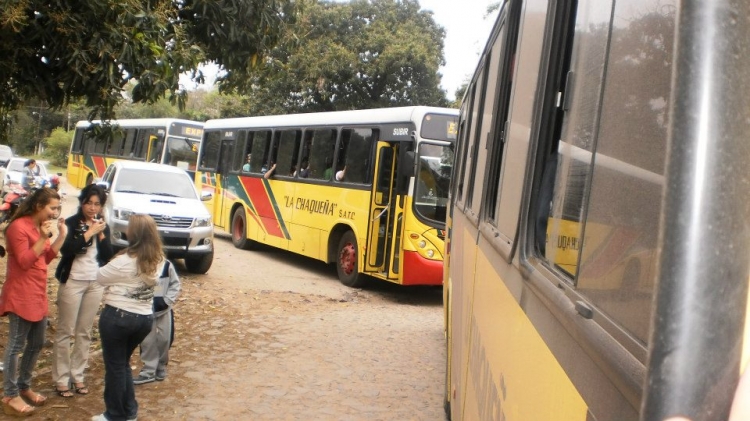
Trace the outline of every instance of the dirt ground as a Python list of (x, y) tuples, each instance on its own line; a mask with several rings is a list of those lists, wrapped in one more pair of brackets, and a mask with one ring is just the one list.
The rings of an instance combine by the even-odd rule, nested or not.
[[(166, 381), (136, 386), (140, 421), (161, 420), (442, 420), (445, 343), (443, 335), (442, 292), (440, 288), (407, 288), (372, 280), (366, 288), (357, 291), (339, 284), (332, 266), (272, 248), (250, 251), (235, 249), (227, 237), (216, 238), (217, 253), (212, 267), (206, 275), (188, 275), (181, 260), (175, 262), (184, 287), (176, 307), (176, 336)], [(86, 420), (103, 411), (103, 367), (96, 323), (87, 379), (91, 394), (67, 399), (54, 395), (50, 374), (51, 347), (42, 350), (33, 387), (51, 398), (29, 420)], [(48, 292), (50, 299), (50, 338), (55, 324), (57, 280), (50, 276)], [(67, 187), (64, 216), (74, 212), (77, 192)], [(0, 353), (7, 342), (7, 318), (0, 318)], [(5, 259), (0, 259), (0, 283), (5, 279)], [(136, 351), (131, 363), (137, 375), (140, 362)], [(55, 260), (49, 271), (54, 274)], [(12, 419), (1, 414), (0, 419)]]

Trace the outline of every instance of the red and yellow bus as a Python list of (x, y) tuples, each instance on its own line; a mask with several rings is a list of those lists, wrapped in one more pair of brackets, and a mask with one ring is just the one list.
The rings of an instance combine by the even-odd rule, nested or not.
[(452, 167), (458, 110), (427, 107), (396, 108), (209, 120), (204, 124), (204, 136), (199, 155), (199, 165), (195, 180), (199, 190), (212, 193), (212, 199), (206, 203), (217, 227), (229, 232), (236, 247), (249, 249), (259, 242), (327, 262), (335, 262), (341, 283), (355, 287), (366, 281), (362, 274), (404, 285), (442, 285), (445, 213)]
[(645, 0), (635, 2), (604, 0), (506, 0), (462, 101), (447, 228), (444, 294), (447, 343), (445, 406), (452, 421), (645, 420), (726, 420), (750, 349), (748, 298), (750, 274), (750, 186), (748, 179), (750, 112), (747, 94), (750, 83), (750, 54), (741, 53), (750, 43), (750, 5), (747, 1)]
[(134, 160), (167, 164), (184, 169), (193, 175), (196, 165), (199, 146), (203, 133), (203, 123), (194, 121), (168, 118), (157, 118), (153, 119), (127, 119), (110, 122), (113, 127), (111, 138), (97, 141), (94, 132), (95, 126), (102, 125), (100, 121), (81, 121), (77, 123), (68, 158), (67, 175), (68, 182), (76, 188), (81, 188), (101, 177), (109, 164), (117, 160)]

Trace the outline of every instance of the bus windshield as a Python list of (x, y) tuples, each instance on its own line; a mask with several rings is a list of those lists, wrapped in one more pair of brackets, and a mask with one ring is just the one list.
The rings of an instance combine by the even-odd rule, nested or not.
[(194, 170), (198, 154), (199, 141), (185, 138), (175, 137), (169, 137), (166, 147), (163, 163), (177, 167), (186, 170)]
[(448, 146), (434, 144), (422, 143), (419, 148), (418, 164), (418, 171), (416, 179), (416, 190), (414, 196), (414, 207), (417, 215), (432, 227), (442, 227), (445, 223), (446, 211), (451, 173), (454, 159), (452, 149)]

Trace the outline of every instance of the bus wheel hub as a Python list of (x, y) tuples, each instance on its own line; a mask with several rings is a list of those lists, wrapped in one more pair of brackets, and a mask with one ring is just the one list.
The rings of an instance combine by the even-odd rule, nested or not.
[(352, 243), (348, 243), (341, 249), (339, 259), (339, 263), (341, 267), (346, 274), (351, 274), (354, 270), (356, 259), (356, 251)]

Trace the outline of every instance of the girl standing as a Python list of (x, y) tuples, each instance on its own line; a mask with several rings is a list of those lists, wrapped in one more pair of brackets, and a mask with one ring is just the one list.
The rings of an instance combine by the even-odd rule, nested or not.
[[(65, 220), (68, 232), (60, 251), (62, 256), (55, 274), (60, 283), (57, 296), (58, 316), (57, 330), (54, 339), (52, 370), (52, 376), (56, 391), (59, 396), (67, 398), (75, 396), (71, 390), (71, 382), (76, 393), (84, 395), (90, 393), (84, 382), (84, 370), (88, 360), (91, 337), (91, 329), (102, 299), (103, 287), (96, 282), (99, 267), (104, 265), (113, 257), (113, 250), (110, 242), (109, 229), (100, 214), (107, 198), (106, 192), (100, 187), (91, 183), (80, 192), (78, 212)], [(71, 351), (71, 339), (75, 340)]]
[(132, 420), (137, 418), (138, 406), (135, 396), (132, 372), (129, 362), (133, 351), (151, 331), (153, 320), (152, 304), (158, 275), (157, 270), (165, 259), (162, 250), (162, 244), (155, 221), (148, 215), (131, 215), (128, 221), (127, 235), (129, 247), (114, 257), (107, 265), (99, 269), (97, 280), (104, 288), (104, 306), (99, 319), (99, 325), (105, 369), (105, 379), (104, 400), (106, 408), (105, 412), (92, 418), (99, 421)]
[[(57, 256), (67, 232), (64, 218), (59, 218), (60, 206), (60, 196), (52, 189), (44, 188), (36, 191), (21, 204), (5, 230), (6, 246), (8, 256), (6, 280), (0, 293), (0, 315), (9, 317), (8, 343), (5, 349), (3, 378), (4, 394), (2, 404), (5, 414), (23, 416), (30, 415), (34, 410), (23, 399), (35, 406), (43, 405), (47, 398), (31, 390), (32, 373), (45, 340), (48, 308), (47, 293), (47, 265)], [(58, 233), (54, 242), (50, 242), (56, 224)], [(24, 354), (18, 366), (20, 353)]]

